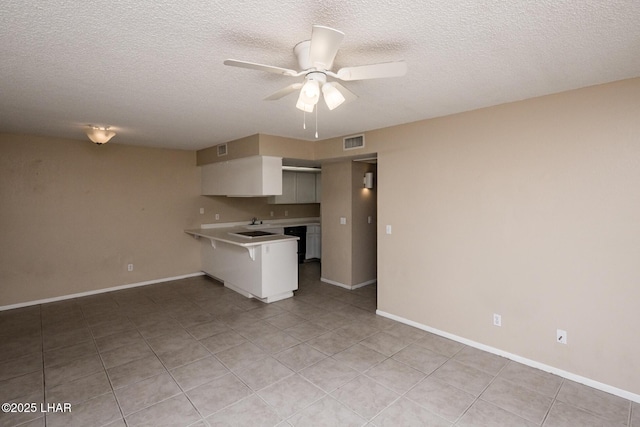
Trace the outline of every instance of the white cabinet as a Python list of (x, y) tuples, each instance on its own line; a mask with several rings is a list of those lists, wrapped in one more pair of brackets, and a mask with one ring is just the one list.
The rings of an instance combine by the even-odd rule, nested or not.
[(314, 203), (318, 203), (317, 194), (317, 173), (312, 173), (288, 171), (282, 171), (282, 194), (269, 198), (269, 204), (291, 204)]
[(321, 258), (321, 226), (307, 226), (306, 243), (306, 250), (305, 259)]
[(316, 174), (312, 173), (296, 173), (296, 203), (316, 203)]
[(201, 167), (202, 195), (249, 196), (262, 196), (282, 194), (282, 157), (255, 156), (204, 165)]
[(210, 239), (202, 238), (202, 268), (205, 273), (224, 282), (224, 286), (250, 298), (257, 298), (266, 303), (273, 302), (293, 296), (293, 291), (298, 289), (297, 242), (292, 240), (269, 242), (254, 246), (254, 259), (249, 256), (248, 248), (217, 240), (213, 246)]
[(296, 173), (294, 172), (283, 171), (282, 175), (283, 189), (282, 195), (274, 197), (277, 203), (284, 204), (292, 204), (296, 203)]

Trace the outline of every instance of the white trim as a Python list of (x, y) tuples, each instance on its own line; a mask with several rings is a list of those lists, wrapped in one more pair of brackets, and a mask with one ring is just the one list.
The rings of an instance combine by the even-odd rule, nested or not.
[(321, 168), (319, 167), (313, 167), (293, 166), (289, 166), (283, 165), (282, 168), (283, 171), (293, 171), (306, 172), (317, 173), (321, 173)]
[(363, 282), (358, 284), (352, 285), (348, 285), (321, 277), (320, 280), (323, 282), (340, 287), (346, 289), (350, 290), (354, 290), (365, 286), (373, 284), (377, 282), (377, 279), (375, 279)]
[(0, 311), (8, 310), (30, 306), (65, 300), (104, 293), (120, 290), (143, 286), (154, 284), (204, 275), (203, 271), (189, 274), (152, 280), (106, 288), (55, 297), (3, 306), (0, 306)]
[(534, 368), (542, 370), (593, 388), (602, 391), (639, 403), (640, 403), (640, 395), (606, 384), (548, 365), (511, 353), (489, 346), (443, 331), (380, 310), (376, 310), (376, 314), (417, 328), (461, 343), (484, 351), (498, 355)]
[(350, 290), (352, 289), (351, 286), (346, 285), (342, 283), (330, 280), (323, 277), (319, 278), (322, 282), (330, 284), (336, 286), (346, 289)]

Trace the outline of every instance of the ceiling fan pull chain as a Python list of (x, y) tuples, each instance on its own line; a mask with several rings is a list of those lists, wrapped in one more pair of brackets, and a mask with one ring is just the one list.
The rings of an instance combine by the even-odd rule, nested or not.
[(316, 124), (315, 122), (316, 128), (315, 137), (317, 140), (318, 136), (318, 108), (317, 104), (315, 108), (316, 112)]
[(303, 112), (303, 129), (306, 130), (306, 112)]

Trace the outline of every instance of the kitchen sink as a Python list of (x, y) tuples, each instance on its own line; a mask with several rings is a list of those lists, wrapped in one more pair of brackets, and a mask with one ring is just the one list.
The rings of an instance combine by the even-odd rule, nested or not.
[(236, 232), (230, 232), (229, 234), (241, 237), (250, 239), (259, 237), (263, 237), (277, 234), (275, 233), (258, 230), (254, 230), (256, 231)]
[(263, 223), (261, 224), (251, 224), (244, 226), (244, 228), (251, 229), (256, 229), (269, 228), (273, 226), (267, 223)]

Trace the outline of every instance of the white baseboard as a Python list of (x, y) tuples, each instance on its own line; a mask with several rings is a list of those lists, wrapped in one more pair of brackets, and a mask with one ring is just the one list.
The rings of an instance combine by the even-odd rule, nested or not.
[(104, 293), (120, 290), (143, 286), (154, 284), (204, 275), (203, 271), (179, 276), (170, 277), (135, 283), (89, 291), (50, 298), (26, 302), (3, 306), (0, 306), (0, 311), (8, 310), (30, 306), (65, 300)]
[(321, 277), (320, 280), (323, 282), (349, 290), (353, 290), (369, 285), (373, 284), (377, 282), (377, 279), (375, 279), (364, 282), (354, 285), (348, 285)]
[(540, 370), (548, 372), (573, 381), (635, 402), (640, 403), (640, 395), (621, 389), (551, 366), (529, 359), (483, 344), (443, 331), (380, 310), (376, 310), (376, 314), (417, 328), (461, 343), (481, 350), (489, 352)]

